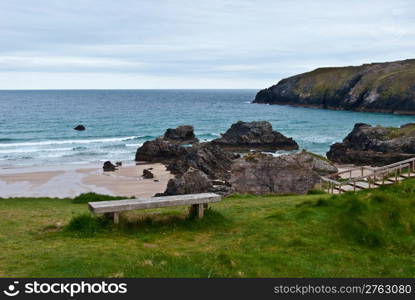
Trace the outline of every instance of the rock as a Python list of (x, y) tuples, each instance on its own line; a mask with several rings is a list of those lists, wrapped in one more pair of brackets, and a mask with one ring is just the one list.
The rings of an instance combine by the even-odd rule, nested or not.
[(117, 161), (116, 164), (116, 166), (121, 167), (122, 166), (122, 162), (121, 161)]
[(307, 152), (303, 152), (298, 154), (286, 155), (275, 157), (267, 155), (265, 156), (251, 157), (247, 159), (243, 158), (236, 160), (232, 166), (231, 177), (230, 182), (232, 186), (232, 191), (236, 193), (265, 194), (305, 194), (319, 182), (320, 178), (320, 174), (334, 173), (338, 170), (327, 162), (327, 161)]
[(231, 186), (225, 185), (214, 185), (207, 191), (210, 192), (215, 193), (223, 196), (227, 196), (233, 193)]
[(105, 163), (104, 161), (103, 167), (103, 171), (106, 172), (113, 171), (117, 170), (116, 166), (111, 163), (110, 161), (106, 161)]
[(407, 124), (403, 125), (399, 128), (374, 126), (362, 123), (357, 123), (352, 130), (341, 143), (336, 143), (332, 145), (327, 153), (327, 157), (331, 160), (338, 163), (362, 165), (381, 166), (407, 159), (415, 156), (415, 125), (411, 124)]
[(158, 138), (151, 141), (147, 141), (140, 147), (137, 150), (135, 158), (136, 161), (162, 162), (166, 162), (176, 158), (182, 157), (188, 153), (187, 147), (184, 147), (177, 144), (173, 144), (167, 141), (162, 138)]
[(150, 179), (154, 178), (154, 174), (149, 170), (148, 169), (144, 169), (143, 172), (142, 178), (143, 177), (145, 179)]
[(174, 129), (171, 128), (167, 129), (163, 137), (163, 139), (172, 143), (187, 144), (192, 144), (198, 142), (198, 139), (195, 137), (194, 130), (193, 126), (188, 125), (184, 125), (178, 127)]
[(229, 179), (231, 166), (233, 161), (237, 156), (224, 150), (219, 146), (208, 143), (204, 143), (185, 148), (187, 149), (187, 153), (173, 160), (168, 164), (167, 169), (174, 174), (182, 175), (191, 167), (200, 170), (209, 176), (209, 178), (216, 179), (216, 178), (223, 179)]
[(301, 165), (310, 167), (310, 168), (318, 174), (322, 176), (333, 174), (338, 172), (338, 170), (329, 160), (324, 157), (319, 156), (313, 153), (308, 152), (304, 150), (298, 154), (294, 155), (296, 159)]
[(415, 59), (401, 61), (366, 64), (359, 66), (320, 68), (313, 71), (290, 77), (282, 80), (275, 85), (258, 92), (253, 103), (277, 104), (341, 110), (347, 110), (404, 114), (415, 114)]
[(190, 194), (207, 192), (212, 186), (212, 185), (207, 175), (201, 171), (193, 168), (189, 168), (183, 175), (177, 176), (173, 179), (170, 179), (167, 185), (166, 191), (161, 195), (175, 195)]
[(252, 149), (267, 150), (271, 151), (280, 150), (293, 150), (298, 149), (298, 145), (292, 138), (288, 138), (276, 131), (273, 131), (272, 126), (268, 121), (246, 122), (239, 121), (233, 124), (221, 137), (212, 141), (212, 144), (220, 145), (222, 147), (229, 150), (244, 151), (248, 151)]
[(83, 131), (86, 130), (85, 126), (80, 124), (81, 125), (78, 125), (72, 129), (79, 131)]

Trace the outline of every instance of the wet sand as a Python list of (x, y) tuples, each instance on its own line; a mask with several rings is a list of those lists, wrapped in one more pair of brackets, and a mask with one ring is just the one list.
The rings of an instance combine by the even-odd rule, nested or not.
[[(55, 197), (59, 198), (74, 197), (82, 193), (91, 192), (103, 194), (129, 197), (133, 196), (138, 197), (143, 197), (152, 196), (159, 192), (164, 192), (167, 185), (168, 180), (173, 177), (162, 164), (144, 164), (136, 165), (133, 163), (122, 166), (116, 172), (103, 172), (102, 165), (97, 164), (57, 167), (22, 167), (4, 168), (0, 169), (0, 198), (19, 197)], [(154, 168), (150, 171), (156, 176), (152, 179), (143, 179), (141, 175), (145, 168)]]

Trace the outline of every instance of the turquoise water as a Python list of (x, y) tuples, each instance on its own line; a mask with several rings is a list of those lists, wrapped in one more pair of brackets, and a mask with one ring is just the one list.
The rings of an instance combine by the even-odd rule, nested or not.
[[(163, 134), (166, 128), (187, 124), (194, 125), (197, 136), (202, 140), (210, 140), (216, 138), (235, 121), (268, 120), (275, 129), (295, 139), (301, 147), (320, 154), (325, 154), (332, 143), (341, 141), (357, 122), (394, 126), (415, 121), (415, 117), (386, 114), (337, 111), (256, 104), (249, 104), (258, 90), (59, 90), (55, 91), (0, 91), (0, 166), (27, 165), (49, 165), (93, 162), (108, 160), (132, 160), (137, 147), (145, 141)], [(83, 133), (71, 129), (79, 123), (83, 124), (88, 128)]]

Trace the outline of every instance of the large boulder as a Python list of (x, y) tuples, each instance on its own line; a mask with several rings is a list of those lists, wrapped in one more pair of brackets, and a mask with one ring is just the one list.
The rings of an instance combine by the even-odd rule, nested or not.
[(298, 149), (298, 145), (292, 138), (288, 138), (277, 131), (273, 131), (272, 126), (269, 122), (265, 121), (244, 122), (240, 121), (233, 124), (221, 137), (212, 141), (212, 144), (220, 145), (222, 147), (226, 149), (240, 151), (248, 151), (252, 149), (273, 151), (280, 150), (293, 150)]
[(135, 158), (135, 161), (163, 162), (166, 162), (176, 158), (182, 157), (182, 156), (187, 154), (188, 151), (186, 147), (182, 147), (181, 145), (172, 143), (161, 138), (156, 139), (151, 141), (147, 141), (140, 147), (137, 150)]
[(192, 144), (198, 142), (198, 140), (195, 135), (193, 126), (188, 125), (184, 125), (176, 128), (175, 129), (171, 128), (167, 129), (163, 137), (163, 139), (172, 143), (185, 144)]
[(168, 164), (167, 169), (174, 174), (184, 174), (190, 167), (201, 170), (211, 178), (229, 179), (232, 162), (238, 156), (223, 150), (221, 147), (207, 143), (203, 143), (186, 148), (187, 153), (173, 160)]
[(336, 143), (332, 145), (327, 155), (330, 160), (339, 163), (362, 165), (382, 166), (389, 164), (415, 156), (415, 124), (407, 124), (403, 125), (399, 128), (375, 126), (362, 123), (357, 123), (352, 130), (341, 143)]
[(201, 171), (193, 168), (189, 168), (183, 175), (177, 176), (174, 178), (169, 180), (166, 190), (163, 194), (159, 194), (158, 196), (176, 195), (189, 194), (208, 192), (211, 187), (212, 189), (212, 184), (207, 175)]
[(255, 156), (249, 156), (236, 160), (232, 166), (231, 177), (230, 182), (232, 186), (232, 191), (236, 193), (265, 194), (305, 194), (317, 184), (321, 175), (338, 171), (326, 161), (306, 152), (301, 153), (292, 155), (284, 155), (276, 157), (262, 154)]

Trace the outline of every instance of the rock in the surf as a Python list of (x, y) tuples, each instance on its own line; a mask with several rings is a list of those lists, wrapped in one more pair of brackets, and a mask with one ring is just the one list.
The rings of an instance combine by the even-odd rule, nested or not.
[(73, 129), (78, 131), (82, 131), (86, 130), (86, 127), (84, 125), (80, 124), (75, 127)]

